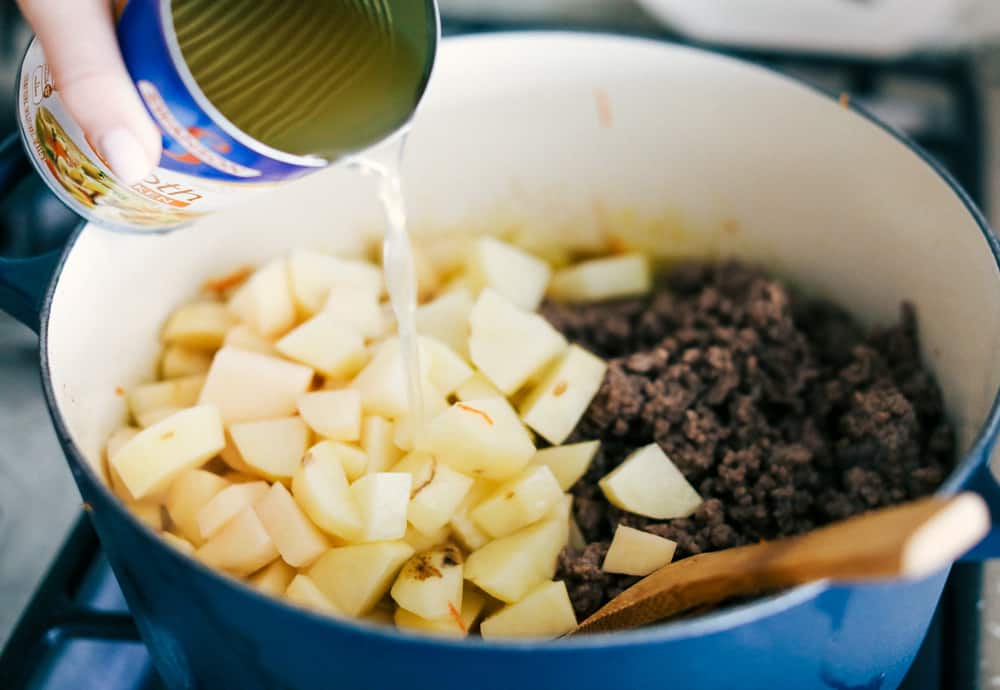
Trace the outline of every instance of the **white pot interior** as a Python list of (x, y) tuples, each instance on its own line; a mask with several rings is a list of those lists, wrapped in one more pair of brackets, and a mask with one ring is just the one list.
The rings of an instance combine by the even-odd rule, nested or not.
[[(735, 255), (764, 264), (815, 293), (835, 299), (869, 324), (892, 322), (904, 298), (916, 304), (925, 355), (938, 376), (963, 449), (975, 438), (1000, 383), (1000, 285), (996, 263), (980, 228), (957, 194), (912, 151), (870, 121), (810, 89), (761, 69), (689, 49), (611, 37), (534, 34), (445, 40), (430, 88), (410, 137), (403, 184), (417, 232), (505, 230), (544, 244), (602, 245), (612, 234), (665, 257)], [(258, 201), (166, 236), (126, 236), (88, 227), (65, 263), (52, 305), (47, 345), (55, 398), (74, 441), (92, 463), (99, 463), (102, 442), (124, 416), (124, 401), (115, 391), (153, 376), (159, 326), (172, 307), (194, 293), (204, 279), (300, 246), (354, 253), (383, 225), (372, 182), (344, 169), (331, 169), (262, 197)]]

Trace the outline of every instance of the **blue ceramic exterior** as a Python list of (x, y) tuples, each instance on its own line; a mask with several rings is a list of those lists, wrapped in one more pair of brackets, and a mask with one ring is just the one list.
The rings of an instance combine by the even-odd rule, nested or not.
[[(435, 640), (325, 618), (285, 606), (181, 556), (136, 522), (93, 477), (67, 433), (53, 399), (45, 353), (47, 302), (42, 293), (58, 263), (51, 256), (19, 263), (0, 259), (0, 306), (42, 332), (42, 377), (55, 426), (84, 500), (92, 506), (91, 517), (140, 629), (168, 688), (212, 690), (356, 690), (392, 687), (489, 690), (579, 688), (678, 689), (892, 689), (898, 686), (916, 654), (942, 590), (946, 572), (918, 582), (833, 587), (820, 583), (714, 614), (631, 633), (538, 644)], [(1000, 491), (986, 465), (1000, 424), (1000, 411), (995, 404), (977, 443), (942, 488), (944, 494), (968, 488), (981, 492), (989, 504), (996, 524), (1000, 524)], [(0, 188), (25, 168), (16, 158), (17, 142), (12, 140), (0, 147)], [(978, 222), (999, 265), (1000, 249), (979, 213), (946, 172), (938, 171)], [(981, 558), (999, 552), (996, 531), (968, 557)]]

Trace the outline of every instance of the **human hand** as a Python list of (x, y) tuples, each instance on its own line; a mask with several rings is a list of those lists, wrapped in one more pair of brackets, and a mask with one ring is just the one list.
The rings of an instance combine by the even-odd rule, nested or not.
[(148, 115), (126, 70), (118, 46), (110, 0), (17, 0), (21, 10), (38, 35), (53, 75), (54, 83), (65, 106), (115, 174), (127, 185), (143, 179), (159, 161), (161, 150), (161, 134)]

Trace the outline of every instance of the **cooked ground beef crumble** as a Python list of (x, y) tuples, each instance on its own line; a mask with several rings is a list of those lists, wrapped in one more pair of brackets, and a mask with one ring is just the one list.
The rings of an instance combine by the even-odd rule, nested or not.
[[(568, 548), (561, 554), (557, 578), (565, 579), (578, 616), (583, 619), (639, 578), (604, 574), (600, 568), (616, 525), (625, 524), (677, 541), (676, 558), (801, 533), (838, 519), (928, 494), (944, 480), (954, 460), (954, 433), (944, 414), (939, 387), (920, 359), (914, 310), (904, 303), (898, 325), (866, 335), (848, 315), (829, 303), (803, 299), (758, 268), (739, 263), (685, 263), (668, 272), (651, 297), (592, 304), (545, 304), (542, 314), (571, 340), (610, 360), (609, 370), (596, 398), (569, 441), (601, 438), (602, 447), (585, 477), (574, 486), (575, 516), (588, 545), (581, 553)], [(706, 500), (690, 518), (658, 521), (621, 511), (606, 502), (596, 482), (622, 461), (629, 452), (655, 440)]]

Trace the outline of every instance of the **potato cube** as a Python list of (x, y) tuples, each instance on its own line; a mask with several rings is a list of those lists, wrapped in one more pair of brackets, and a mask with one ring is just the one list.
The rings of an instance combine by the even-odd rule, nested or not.
[(473, 376), (474, 372), (464, 359), (451, 348), (442, 342), (430, 337), (422, 336), (420, 339), (422, 351), (428, 358), (428, 379), (435, 390), (444, 395), (452, 393), (463, 383)]
[(272, 481), (291, 478), (296, 472), (309, 445), (310, 435), (308, 427), (300, 417), (287, 417), (287, 418), (237, 423), (229, 426), (229, 433), (244, 462), (256, 473)]
[(277, 597), (284, 595), (289, 585), (296, 574), (296, 570), (279, 558), (261, 570), (252, 575), (248, 580), (248, 584), (262, 593)]
[(162, 507), (160, 503), (152, 500), (147, 499), (139, 501), (128, 503), (127, 507), (134, 517), (152, 530), (159, 532), (164, 528)]
[(563, 496), (557, 480), (549, 468), (543, 465), (529, 465), (521, 473), (504, 483), (469, 513), (477, 525), (494, 538), (505, 536), (543, 518)]
[(385, 333), (389, 324), (383, 313), (379, 300), (379, 292), (369, 287), (335, 286), (330, 292), (322, 311), (331, 315), (334, 319), (356, 331), (365, 339), (377, 338)]
[(569, 547), (575, 550), (581, 551), (586, 548), (587, 542), (575, 518), (571, 516), (569, 523), (569, 530), (568, 543)]
[(365, 261), (340, 258), (308, 250), (295, 250), (289, 255), (288, 263), (292, 292), (298, 311), (305, 316), (310, 316), (320, 311), (334, 287), (342, 287), (364, 289), (377, 295), (381, 293), (383, 285), (382, 274), (378, 267)]
[(353, 618), (369, 612), (388, 591), (404, 563), (414, 554), (412, 548), (402, 541), (384, 541), (372, 543), (333, 548), (325, 554), (309, 569), (308, 574), (317, 587), (339, 610)]
[(341, 463), (347, 480), (350, 483), (355, 481), (365, 474), (368, 467), (368, 457), (364, 450), (352, 444), (330, 441), (322, 441), (316, 446), (323, 445), (336, 454)]
[(486, 377), (506, 395), (513, 394), (563, 352), (567, 346), (566, 339), (541, 316), (518, 308), (494, 290), (487, 288), (482, 292), (469, 317), (470, 334), (469, 347), (471, 360)]
[(329, 541), (309, 519), (300, 508), (286, 488), (280, 483), (274, 483), (268, 493), (253, 504), (258, 516), (274, 543), (282, 559), (291, 566), (298, 568), (308, 566), (330, 547)]
[(525, 598), (502, 609), (482, 622), (480, 632), (484, 639), (513, 638), (555, 638), (573, 630), (577, 624), (574, 611), (564, 581), (543, 583), (528, 594)]
[(416, 554), (406, 562), (391, 589), (391, 595), (398, 605), (423, 618), (430, 619), (443, 618), (453, 611), (457, 612), (461, 611), (463, 588), (463, 560), (461, 552), (453, 545), (449, 544), (436, 549)]
[(467, 287), (461, 287), (445, 293), (416, 309), (415, 320), (418, 333), (435, 338), (448, 346), (461, 356), (468, 357), (468, 338), (469, 334), (468, 319), (474, 305), (472, 292)]
[[(410, 413), (406, 372), (398, 338), (392, 338), (381, 344), (377, 349), (372, 359), (352, 382), (351, 386), (360, 391), (365, 414), (376, 415), (394, 419)], [(429, 359), (424, 352), (419, 352), (419, 363), (422, 381), (427, 381)], [(428, 382), (424, 387), (426, 393), (434, 393)]]
[(674, 541), (623, 525), (618, 525), (601, 568), (604, 572), (644, 577), (672, 562), (677, 545)]
[(166, 494), (165, 505), (167, 512), (177, 531), (195, 546), (201, 546), (203, 540), (198, 521), (198, 514), (205, 505), (219, 493), (230, 485), (229, 481), (214, 473), (199, 469), (192, 469), (181, 473), (171, 484)]
[(420, 553), (445, 544), (452, 537), (448, 527), (443, 527), (427, 534), (422, 533), (410, 524), (407, 529), (402, 540), (413, 548), (415, 552)]
[(350, 326), (338, 320), (329, 313), (321, 312), (293, 330), (276, 343), (276, 348), (285, 356), (315, 369), (328, 377), (341, 378), (353, 376), (365, 365), (368, 356), (362, 336)]
[(361, 514), (350, 490), (339, 454), (329, 442), (320, 442), (307, 452), (299, 469), (292, 479), (292, 493), (296, 501), (312, 521), (328, 534), (350, 541), (361, 537), (363, 525)]
[(437, 461), (433, 456), (427, 453), (417, 451), (409, 454), (392, 469), (393, 472), (406, 472), (412, 476), (411, 495), (408, 510), (408, 521), (426, 535), (445, 527), (473, 484), (474, 480)]
[(397, 608), (394, 617), (394, 624), (400, 629), (434, 635), (461, 638), (467, 636), (477, 622), (487, 603), (486, 597), (476, 589), (467, 587), (463, 593), (461, 610), (456, 616), (454, 612), (449, 612), (448, 616), (436, 619), (425, 619), (401, 607)]
[(125, 502), (131, 502), (135, 500), (123, 483), (117, 472), (111, 464), (110, 459), (130, 440), (140, 433), (141, 429), (133, 426), (125, 426), (118, 429), (110, 436), (106, 444), (105, 453), (105, 465), (108, 482), (115, 494)]
[(545, 520), (488, 543), (468, 556), (465, 565), (465, 578), (495, 598), (509, 603), (519, 601), (532, 589), (544, 581), (552, 578), (555, 572), (557, 558), (566, 543), (567, 526), (559, 521)]
[(361, 397), (358, 391), (349, 389), (308, 392), (298, 399), (298, 411), (303, 419), (313, 431), (324, 438), (342, 441), (358, 441), (361, 436)]
[(165, 348), (160, 363), (160, 376), (164, 379), (175, 379), (207, 373), (210, 368), (212, 360), (212, 354), (204, 350), (195, 349), (179, 345), (170, 345)]
[(573, 344), (561, 359), (532, 390), (520, 406), (521, 415), (526, 424), (551, 443), (557, 445), (563, 442), (572, 432), (602, 385), (607, 366), (604, 361)]
[(536, 450), (528, 433), (506, 400), (498, 397), (457, 403), (430, 421), (417, 447), (435, 455), (441, 461), (462, 473), (499, 481), (512, 477), (525, 467)]
[(219, 411), (211, 405), (203, 405), (179, 412), (145, 429), (130, 440), (111, 458), (111, 464), (132, 496), (140, 499), (164, 489), (184, 470), (201, 466), (219, 452), (225, 445), (225, 438)]
[(268, 492), (268, 483), (260, 481), (242, 483), (232, 483), (218, 492), (206, 502), (196, 514), (196, 518), (200, 535), (203, 540), (208, 540), (220, 531), (231, 519), (245, 508), (251, 507)]
[(224, 570), (238, 576), (245, 576), (264, 567), (279, 556), (277, 549), (251, 505), (246, 506), (219, 530), (216, 534), (197, 550), (196, 557), (209, 566)]
[(462, 547), (471, 552), (480, 548), (490, 541), (490, 537), (477, 525), (470, 515), (470, 511), (495, 491), (497, 484), (481, 479), (476, 479), (473, 485), (467, 493), (463, 501), (453, 515), (449, 523), (449, 528), (455, 538)]
[(150, 410), (134, 415), (135, 422), (140, 428), (145, 429), (154, 425), (170, 417), (187, 408), (175, 406), (169, 406)]
[(653, 443), (637, 450), (628, 456), (622, 464), (600, 480), (599, 486), (610, 503), (626, 511), (656, 519), (666, 519), (686, 517), (692, 514), (702, 502), (702, 498), (688, 482), (680, 471), (657, 444)]
[(652, 277), (648, 258), (640, 254), (627, 254), (587, 261), (556, 271), (551, 280), (548, 291), (549, 296), (559, 301), (585, 302), (616, 299), (644, 295), (652, 289)]
[(456, 397), (463, 402), (477, 399), (498, 397), (503, 398), (504, 394), (491, 383), (481, 373), (476, 373), (455, 390)]
[(192, 543), (185, 539), (169, 532), (161, 532), (160, 535), (166, 543), (175, 549), (186, 555), (191, 556), (195, 555), (195, 548)]
[(217, 302), (201, 301), (184, 305), (175, 310), (165, 324), (162, 335), (163, 341), (168, 344), (200, 349), (217, 349), (221, 346), (227, 331), (233, 324), (234, 320), (223, 304)]
[(253, 478), (250, 480), (255, 480), (258, 478), (253, 476), (255, 472), (243, 459), (239, 451), (233, 442), (230, 434), (226, 433), (226, 445), (219, 454), (219, 458), (231, 469), (238, 473)]
[(375, 415), (363, 417), (361, 445), (368, 457), (368, 463), (367, 472), (378, 472), (387, 470), (394, 465), (403, 456), (403, 452), (397, 448), (394, 442), (394, 432), (393, 423), (383, 417)]
[(417, 435), (422, 433), (426, 430), (426, 420), (434, 418), (449, 408), (449, 404), (444, 396), (437, 393), (430, 384), (425, 384), (422, 390), (423, 402), (422, 419), (425, 423), (423, 428), (416, 428), (418, 422), (416, 416), (408, 413), (397, 418), (393, 423), (393, 442), (396, 447), (405, 451), (412, 451), (418, 443)]
[(330, 599), (323, 593), (312, 579), (303, 574), (297, 574), (290, 582), (285, 592), (285, 597), (294, 604), (313, 611), (330, 615), (342, 615), (342, 613)]
[(296, 411), (296, 403), (300, 395), (307, 391), (312, 384), (313, 374), (312, 369), (276, 358), (232, 347), (225, 347), (216, 354), (200, 395), (200, 404), (211, 404), (217, 406), (225, 423), (260, 420), (293, 415)]
[(284, 258), (279, 258), (272, 261), (257, 271), (233, 294), (228, 304), (229, 311), (252, 328), (257, 333), (269, 338), (278, 336), (288, 331), (296, 322), (296, 312), (289, 284), (289, 274)]
[(279, 354), (273, 342), (255, 332), (245, 324), (237, 324), (227, 331), (223, 346), (230, 347), (275, 357)]
[(546, 290), (551, 274), (551, 270), (548, 264), (517, 247), (489, 236), (482, 236), (476, 240), (469, 257), (468, 276), (473, 285), (478, 288), (488, 287), (501, 294), (516, 306), (527, 311), (534, 311), (539, 307)]
[(371, 612), (356, 619), (370, 624), (380, 626), (394, 626), (393, 611), (389, 608), (382, 605), (377, 605)]
[(363, 527), (358, 541), (369, 542), (402, 539), (406, 531), (407, 513), (412, 483), (411, 475), (400, 472), (380, 472), (363, 476), (351, 485), (351, 494), (360, 513)]
[(207, 378), (203, 375), (195, 375), (172, 380), (138, 385), (129, 391), (127, 398), (129, 407), (133, 416), (137, 418), (145, 413), (160, 409), (169, 408), (181, 409), (193, 406), (197, 403), (202, 388)]
[(589, 441), (560, 446), (555, 446), (539, 450), (532, 459), (532, 463), (547, 466), (551, 469), (557, 480), (562, 491), (568, 491), (586, 472), (600, 448), (600, 441)]

